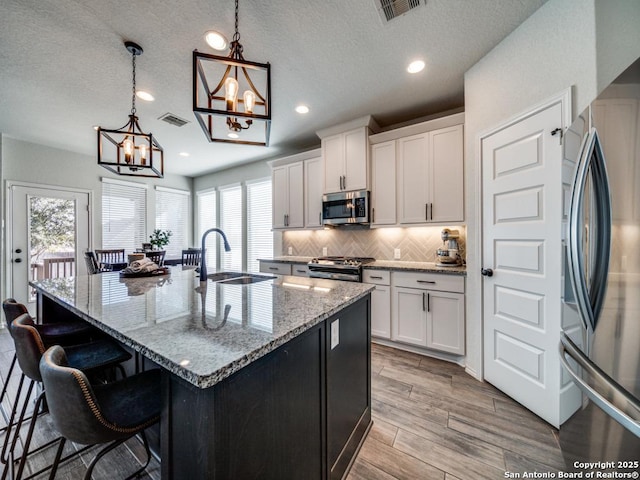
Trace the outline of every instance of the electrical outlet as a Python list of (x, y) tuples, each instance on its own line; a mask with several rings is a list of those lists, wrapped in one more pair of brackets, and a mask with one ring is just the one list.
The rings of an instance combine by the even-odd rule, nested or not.
[(293, 253), (293, 248), (294, 247), (290, 246), (288, 248), (288, 255), (292, 255)]
[(337, 319), (331, 323), (331, 349), (333, 349), (338, 346), (339, 342), (339, 319)]
[(396, 260), (400, 260), (401, 258), (401, 249), (399, 248), (395, 248), (394, 251), (394, 259)]
[(328, 249), (327, 247), (323, 247), (322, 250), (322, 254), (323, 256), (327, 256), (328, 254)]

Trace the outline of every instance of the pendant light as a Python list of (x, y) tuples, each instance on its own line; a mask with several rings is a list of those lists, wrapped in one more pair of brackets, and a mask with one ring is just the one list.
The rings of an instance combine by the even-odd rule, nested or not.
[[(193, 54), (193, 112), (209, 141), (262, 146), (268, 146), (270, 133), (271, 111), (270, 64), (245, 60), (238, 30), (238, 0), (235, 0), (235, 33), (231, 42), (229, 55), (225, 57), (216, 55), (201, 53), (194, 49)], [(213, 32), (209, 31), (206, 35), (211, 38)]]
[(142, 47), (133, 42), (126, 41), (125, 46), (132, 56), (132, 104), (128, 123), (119, 129), (114, 130), (98, 127), (98, 164), (119, 175), (163, 178), (163, 169), (164, 165), (163, 150), (151, 133), (144, 133), (139, 126), (135, 103), (136, 95), (136, 57), (143, 53)]

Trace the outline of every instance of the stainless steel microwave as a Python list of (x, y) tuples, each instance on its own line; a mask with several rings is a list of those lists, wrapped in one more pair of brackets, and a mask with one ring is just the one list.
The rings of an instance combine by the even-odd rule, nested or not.
[(343, 192), (331, 194), (323, 195), (322, 202), (322, 216), (324, 225), (369, 224), (369, 192), (364, 189), (359, 191)]

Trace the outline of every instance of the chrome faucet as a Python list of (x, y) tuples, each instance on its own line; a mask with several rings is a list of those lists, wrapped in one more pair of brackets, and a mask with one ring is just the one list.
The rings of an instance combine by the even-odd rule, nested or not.
[(224, 244), (224, 248), (226, 252), (232, 251), (225, 234), (223, 231), (217, 228), (212, 228), (204, 232), (201, 242), (201, 253), (200, 276), (200, 282), (206, 282), (207, 278), (207, 270), (206, 266), (205, 253), (205, 240), (209, 233), (214, 232), (219, 233), (222, 237)]

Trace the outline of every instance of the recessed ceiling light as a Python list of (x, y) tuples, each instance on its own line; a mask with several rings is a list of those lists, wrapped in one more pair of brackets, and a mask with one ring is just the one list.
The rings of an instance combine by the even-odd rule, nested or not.
[(303, 114), (305, 114), (309, 112), (309, 107), (305, 105), (299, 105), (295, 107), (295, 111), (298, 113)]
[(240, 138), (238, 134), (234, 132), (230, 132), (229, 134), (228, 132), (228, 137), (234, 139)]
[(92, 128), (97, 131), (100, 127), (98, 126), (100, 125), (94, 125)]
[(138, 91), (136, 91), (136, 96), (141, 99), (147, 101), (154, 101), (155, 99), (153, 95), (148, 92), (140, 90)]
[(214, 31), (206, 31), (205, 34), (205, 39), (209, 46), (216, 50), (223, 50), (228, 46), (228, 42), (225, 36), (218, 32)]
[(417, 73), (421, 71), (425, 68), (425, 62), (421, 60), (418, 60), (411, 62), (406, 70), (410, 73)]
[(181, 152), (180, 151), (179, 156), (185, 157), (189, 157), (191, 155), (187, 152)]

